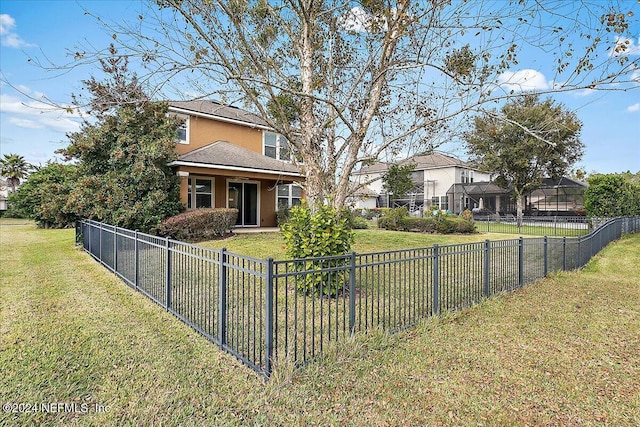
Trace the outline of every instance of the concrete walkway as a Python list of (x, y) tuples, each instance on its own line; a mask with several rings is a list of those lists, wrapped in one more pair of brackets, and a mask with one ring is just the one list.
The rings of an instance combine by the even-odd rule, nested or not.
[(234, 233), (239, 234), (264, 233), (267, 233), (278, 232), (281, 230), (277, 227), (235, 227), (233, 230)]

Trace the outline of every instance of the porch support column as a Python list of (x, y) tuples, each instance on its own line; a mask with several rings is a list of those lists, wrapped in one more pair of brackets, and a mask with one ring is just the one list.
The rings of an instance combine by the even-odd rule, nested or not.
[(178, 170), (176, 173), (179, 178), (180, 182), (179, 181), (180, 189), (180, 200), (186, 209), (188, 205), (188, 182), (189, 172), (183, 171)]

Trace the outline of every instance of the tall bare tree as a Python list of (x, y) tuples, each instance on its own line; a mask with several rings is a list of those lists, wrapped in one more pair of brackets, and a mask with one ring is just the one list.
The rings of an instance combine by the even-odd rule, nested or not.
[[(354, 168), (377, 160), (382, 153), (416, 151), (434, 146), (467, 119), (524, 90), (537, 94), (584, 89), (620, 90), (640, 87), (631, 74), (638, 71), (638, 58), (628, 55), (632, 39), (628, 33), (634, 4), (598, 1), (553, 1), (371, 0), (158, 0), (129, 24), (107, 24), (121, 52), (138, 58), (149, 73), (138, 75), (165, 95), (174, 83), (182, 92), (217, 98), (230, 103), (241, 101), (264, 118), (293, 144), (306, 177), (306, 194), (312, 205), (328, 200), (340, 207), (350, 192), (349, 177)], [(106, 53), (77, 48), (72, 66), (92, 61)], [(540, 63), (530, 63), (520, 69), (521, 57), (545, 59)], [(535, 81), (542, 76), (531, 68), (544, 66), (549, 80)]]

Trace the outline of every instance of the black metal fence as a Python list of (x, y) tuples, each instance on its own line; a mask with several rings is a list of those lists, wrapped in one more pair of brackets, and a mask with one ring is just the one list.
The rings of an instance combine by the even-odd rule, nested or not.
[(516, 217), (512, 215), (508, 216), (482, 215), (474, 215), (476, 229), (481, 232), (508, 233), (512, 234), (546, 236), (576, 237), (588, 234), (606, 222), (611, 218), (590, 218), (582, 216), (526, 216), (522, 218), (522, 221), (519, 225)]
[[(92, 221), (81, 221), (77, 228), (77, 239), (93, 257), (132, 287), (141, 292), (215, 343), (264, 376), (270, 377), (274, 361), (285, 359), (300, 365), (321, 354), (329, 344), (355, 333), (378, 328), (394, 331), (415, 325), (420, 319), (467, 307), (498, 293), (513, 290), (546, 276), (548, 272), (581, 268), (605, 246), (625, 234), (640, 231), (640, 217), (612, 219), (585, 236), (515, 239), (412, 249), (301, 260), (262, 260), (136, 232)], [(337, 294), (330, 297), (312, 293), (302, 293), (297, 290), (308, 282), (335, 281), (328, 287), (338, 289)]]

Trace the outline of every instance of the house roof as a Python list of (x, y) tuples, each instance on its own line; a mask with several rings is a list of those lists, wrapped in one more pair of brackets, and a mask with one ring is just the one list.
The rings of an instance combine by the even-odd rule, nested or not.
[[(457, 183), (452, 185), (446, 193), (462, 192), (471, 195), (496, 194), (507, 194), (510, 192), (498, 186), (492, 182), (482, 181), (483, 182), (463, 183)], [(557, 182), (551, 178), (544, 178), (543, 181), (538, 190), (551, 190), (555, 191), (556, 188), (586, 188), (587, 184), (565, 177), (561, 177)]]
[[(454, 166), (469, 168), (471, 165), (454, 157), (438, 152), (432, 152), (432, 153), (413, 156), (396, 163), (398, 165), (405, 165), (413, 163), (416, 165), (415, 171), (422, 170), (440, 168)], [(361, 174), (382, 173), (386, 172), (393, 163), (385, 162), (379, 162), (370, 166), (366, 166), (353, 173), (356, 174)]]
[(224, 121), (228, 121), (247, 126), (254, 127), (271, 128), (264, 119), (257, 115), (237, 107), (225, 105), (215, 101), (209, 100), (192, 100), (190, 101), (169, 101), (168, 104), (172, 111), (182, 112), (186, 114), (190, 113)]
[(181, 155), (176, 161), (169, 163), (170, 166), (191, 166), (215, 169), (221, 169), (264, 173), (269, 174), (302, 177), (299, 170), (295, 165), (271, 158), (225, 141), (218, 141)]
[(378, 193), (369, 187), (367, 186), (361, 187), (363, 186), (357, 186), (356, 188), (352, 188), (350, 195), (350, 196), (355, 197), (365, 197), (370, 196), (374, 197), (378, 196)]

